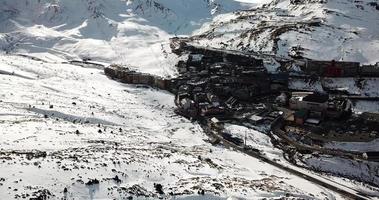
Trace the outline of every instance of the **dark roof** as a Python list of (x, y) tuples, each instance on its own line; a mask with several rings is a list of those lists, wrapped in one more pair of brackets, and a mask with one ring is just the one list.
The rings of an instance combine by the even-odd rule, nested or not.
[(366, 152), (367, 156), (370, 157), (379, 157), (379, 152)]
[(312, 94), (305, 96), (303, 99), (303, 101), (312, 102), (320, 103), (324, 103), (324, 102), (328, 101), (329, 97), (327, 94)]

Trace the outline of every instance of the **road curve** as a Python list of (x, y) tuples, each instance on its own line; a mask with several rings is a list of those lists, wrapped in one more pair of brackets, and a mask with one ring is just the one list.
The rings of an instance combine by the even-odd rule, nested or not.
[[(250, 151), (225, 139), (217, 133), (214, 133), (211, 129), (206, 123), (202, 123), (203, 128), (208, 137), (217, 139), (221, 141), (225, 147), (230, 147), (238, 151), (248, 155), (256, 158), (262, 161), (299, 177), (326, 188), (330, 190), (340, 194), (345, 197), (350, 199), (361, 200), (369, 200), (372, 199), (364, 194), (360, 194), (359, 191), (349, 188), (345, 190), (325, 181), (318, 179), (307, 174), (288, 167), (274, 161), (262, 155), (258, 152)], [(347, 191), (352, 190), (354, 191)]]

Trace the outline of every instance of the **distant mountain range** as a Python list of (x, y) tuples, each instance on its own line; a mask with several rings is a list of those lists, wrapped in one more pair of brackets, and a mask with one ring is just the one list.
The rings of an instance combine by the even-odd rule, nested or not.
[(170, 37), (177, 35), (191, 35), (193, 31), (199, 28), (205, 23), (211, 21), (217, 14), (232, 12), (236, 10), (250, 8), (255, 5), (232, 0), (74, 0), (25, 0), (21, 1), (7, 0), (2, 0), (0, 8), (0, 50), (16, 53), (50, 53), (66, 59), (90, 59), (107, 62), (128, 63), (140, 67), (142, 71), (154, 68), (165, 68), (163, 73), (170, 74), (174, 71), (172, 67), (176, 61), (176, 56), (167, 54), (171, 51), (167, 44)]
[[(275, 0), (268, 4), (256, 7), (255, 3), (243, 3), (238, 0), (75, 0), (26, 0), (22, 1), (2, 0), (0, 8), (0, 50), (8, 52), (33, 54), (48, 53), (67, 59), (91, 59), (111, 63), (128, 63), (139, 67), (141, 71), (170, 75), (175, 73), (174, 65), (179, 58), (169, 53), (168, 38), (178, 35), (192, 36), (194, 42), (204, 46), (262, 52), (284, 57), (303, 57), (325, 60), (341, 60), (358, 61), (364, 63), (375, 63), (379, 61), (379, 6), (376, 0), (355, 1), (351, 0)], [(254, 0), (244, 2), (260, 2)]]

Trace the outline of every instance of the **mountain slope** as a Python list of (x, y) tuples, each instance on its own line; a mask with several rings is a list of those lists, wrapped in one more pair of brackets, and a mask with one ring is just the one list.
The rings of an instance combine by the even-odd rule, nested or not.
[(135, 65), (142, 70), (163, 75), (171, 75), (175, 71), (172, 67), (177, 59), (174, 55), (169, 55), (168, 38), (176, 34), (190, 34), (194, 30), (200, 27), (204, 22), (209, 21), (218, 14), (251, 7), (253, 5), (235, 1), (223, 0), (120, 0), (80, 0), (76, 1), (66, 0), (51, 1), (47, 0), (27, 0), (23, 1), (3, 0), (0, 7), (0, 48), (7, 52), (30, 53), (48, 52), (69, 59), (84, 59), (88, 58), (99, 61), (108, 62), (115, 62)]
[[(316, 199), (343, 199), (339, 195), (294, 175), (256, 159), (218, 145), (214, 146), (207, 142), (207, 137), (199, 126), (175, 114), (172, 95), (158, 90), (123, 84), (107, 78), (101, 69), (67, 64), (67, 59), (91, 59), (104, 62), (115, 62), (135, 65), (142, 71), (168, 76), (174, 74), (177, 57), (169, 53), (168, 38), (177, 34), (190, 34), (205, 22), (220, 14), (252, 6), (229, 0), (26, 0), (20, 1), (2, 0), (0, 4), (0, 46), (8, 55), (0, 54), (0, 118), (1, 126), (0, 154), (3, 161), (0, 165), (0, 199), (10, 199), (31, 197), (73, 199), (89, 199), (104, 198), (121, 199), (137, 193), (157, 198), (156, 183), (161, 184), (166, 194), (195, 194), (204, 190), (208, 194), (219, 194), (222, 198), (231, 197), (252, 199), (271, 198)], [(229, 129), (239, 134), (249, 131), (255, 136), (252, 145), (266, 150), (283, 164), (291, 165), (283, 159), (281, 151), (273, 147), (267, 135), (247, 128), (233, 126)], [(321, 176), (336, 182), (349, 183), (353, 189), (371, 192), (371, 188), (335, 177)], [(223, 16), (223, 21), (251, 11), (243, 11)], [(97, 179), (100, 184), (90, 184), (92, 179)], [(303, 170), (316, 177), (321, 175)], [(278, 1), (269, 6), (280, 6)], [(27, 56), (14, 55), (13, 53), (27, 54)], [(215, 37), (207, 41), (211, 43)]]
[(379, 61), (379, 18), (379, 8), (377, 0), (365, 0), (361, 1), (345, 0), (274, 0), (273, 2), (256, 9), (228, 14), (217, 17), (214, 22), (203, 27), (193, 39), (203, 45), (207, 45), (217, 47), (249, 51), (249, 50), (267, 53), (285, 57), (295, 56), (296, 57), (303, 56), (314, 59), (332, 60), (358, 61), (364, 63), (375, 63)]
[[(19, 56), (0, 54), (0, 121), (1, 125), (0, 134), (0, 199), (13, 199), (22, 197), (48, 199), (126, 199), (131, 196), (135, 199), (156, 199), (160, 196), (169, 199), (187, 199), (182, 195), (195, 195), (203, 189), (207, 195), (217, 194), (213, 199), (223, 199), (230, 197), (253, 199), (269, 198), (320, 199), (342, 198), (339, 195), (294, 175), (236, 151), (227, 149), (219, 145), (214, 146), (205, 140), (209, 139), (199, 125), (174, 114), (174, 96), (166, 92), (123, 84), (107, 78), (101, 69), (87, 68), (43, 60), (35, 60)], [(161, 184), (166, 195), (159, 195), (154, 188), (155, 183)], [(92, 179), (97, 179), (99, 184), (86, 184)], [(261, 142), (269, 140), (268, 136), (261, 134), (265, 139)], [(197, 199), (206, 198), (202, 196)]]

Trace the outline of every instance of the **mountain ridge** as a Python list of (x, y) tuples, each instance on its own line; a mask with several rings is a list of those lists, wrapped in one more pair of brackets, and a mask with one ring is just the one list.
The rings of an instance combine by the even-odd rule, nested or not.
[(321, 0), (277, 0), (256, 9), (237, 12), (216, 17), (213, 22), (202, 27), (192, 39), (196, 42), (204, 46), (209, 46), (213, 47), (247, 51), (263, 52), (285, 57), (306, 57), (311, 59), (356, 61), (368, 64), (372, 64), (379, 62), (379, 58), (376, 56), (379, 52), (379, 38), (378, 34), (379, 26), (379, 12), (376, 1), (369, 0), (361, 1), (345, 1), (337, 0), (333, 1)]
[(141, 71), (154, 73), (166, 76), (172, 76), (175, 72), (174, 66), (178, 58), (174, 55), (167, 53), (171, 51), (168, 46), (169, 38), (178, 35), (190, 35), (204, 23), (211, 20), (215, 16), (221, 13), (230, 12), (238, 9), (249, 8), (254, 5), (236, 1), (220, 0), (110, 0), (80, 0), (74, 2), (70, 0), (58, 0), (54, 1), (42, 0), (37, 1), (27, 0), (21, 2), (10, 0), (4, 0), (0, 9), (0, 49), (10, 53), (35, 54), (48, 53), (68, 60), (77, 59), (90, 59), (108, 63), (132, 64), (139, 67)]

